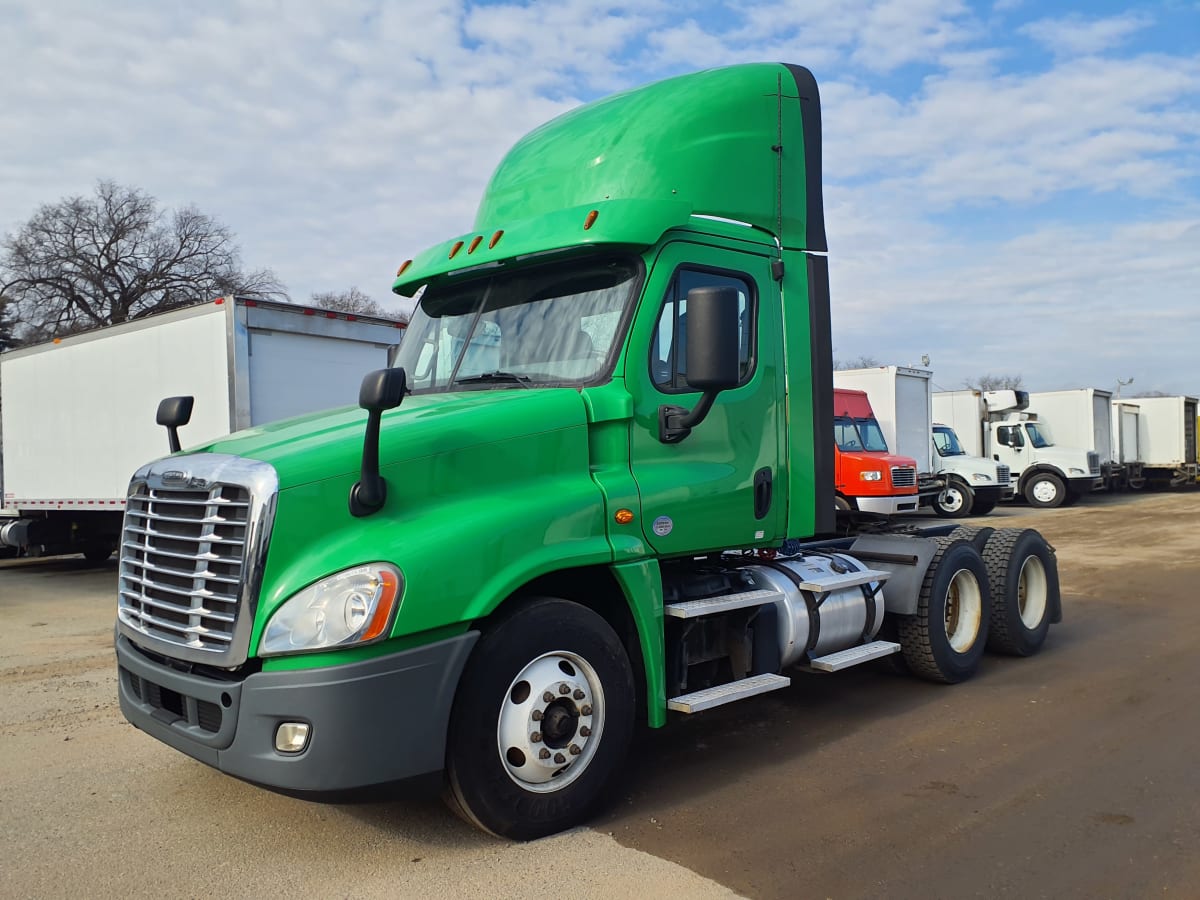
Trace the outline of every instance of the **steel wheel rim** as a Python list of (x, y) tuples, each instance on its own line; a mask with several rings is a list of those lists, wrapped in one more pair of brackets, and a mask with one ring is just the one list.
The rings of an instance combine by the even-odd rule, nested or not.
[(1025, 627), (1032, 630), (1039, 626), (1044, 616), (1048, 605), (1048, 580), (1043, 563), (1036, 555), (1030, 555), (1023, 560), (1018, 578), (1017, 595), (1019, 615)]
[(1041, 480), (1034, 485), (1033, 494), (1036, 500), (1043, 503), (1051, 502), (1056, 496), (1058, 492), (1054, 484), (1047, 480)]
[(942, 493), (939, 499), (944, 510), (951, 512), (957, 512), (962, 509), (965, 504), (965, 498), (963, 492), (957, 488), (951, 487), (947, 487)]
[(501, 702), (497, 727), (497, 749), (506, 774), (522, 789), (537, 793), (550, 793), (561, 790), (579, 778), (588, 767), (599, 745), (604, 723), (604, 691), (596, 670), (585, 660), (573, 652), (559, 650), (541, 655), (525, 666), (512, 681)]
[(969, 569), (959, 569), (953, 576), (946, 593), (944, 624), (946, 636), (952, 650), (957, 653), (964, 653), (974, 645), (978, 636), (982, 619), (982, 593), (977, 577)]

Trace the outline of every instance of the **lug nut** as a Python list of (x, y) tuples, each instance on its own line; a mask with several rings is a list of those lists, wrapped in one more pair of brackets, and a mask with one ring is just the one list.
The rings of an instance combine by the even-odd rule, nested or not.
[(580, 711), (583, 716), (592, 716), (592, 707), (590, 704), (586, 704), (581, 707)]
[(539, 759), (544, 760), (549, 759), (551, 755), (549, 750), (543, 747), (539, 752)]
[(591, 734), (591, 729), (586, 726), (582, 726), (579, 730), (580, 735), (583, 737), (589, 737)]
[(543, 701), (547, 703), (552, 702), (555, 698), (554, 694), (550, 691), (546, 691), (543, 695)]
[(565, 763), (567, 758), (561, 753), (556, 753), (554, 756), (554, 761), (559, 764)]
[(571, 744), (569, 748), (570, 755), (578, 756), (581, 752), (581, 748), (575, 744)]
[(531, 717), (533, 721), (542, 721), (544, 713), (539, 709), (535, 709), (532, 713)]
[(531, 734), (530, 738), (531, 742), (536, 743), (541, 742), (543, 737), (541, 731), (536, 731)]
[(573, 693), (573, 698), (576, 700), (582, 700), (585, 696), (584, 692), (580, 689), (576, 689)]
[(559, 687), (559, 693), (563, 695), (569, 694), (571, 690), (569, 686), (565, 683), (561, 683)]

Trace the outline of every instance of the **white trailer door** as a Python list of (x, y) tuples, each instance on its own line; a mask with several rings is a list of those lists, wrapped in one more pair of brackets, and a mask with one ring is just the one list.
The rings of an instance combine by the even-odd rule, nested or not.
[(1092, 446), (1099, 453), (1101, 462), (1111, 460), (1113, 443), (1112, 432), (1111, 395), (1099, 392), (1091, 392), (1093, 440)]
[(250, 423), (256, 425), (320, 410), (357, 404), (362, 377), (370, 371), (388, 366), (389, 347), (368, 342), (251, 328), (249, 346)]
[(893, 452), (913, 457), (916, 461), (919, 473), (931, 473), (933, 469), (931, 442), (932, 415), (928, 376), (908, 375), (898, 371), (895, 378), (896, 442)]

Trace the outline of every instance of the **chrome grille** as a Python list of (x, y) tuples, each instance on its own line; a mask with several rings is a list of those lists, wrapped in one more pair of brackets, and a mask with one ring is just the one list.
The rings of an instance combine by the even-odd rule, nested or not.
[(199, 454), (164, 459), (138, 470), (129, 489), (122, 537), (118, 592), (118, 629), (134, 642), (171, 657), (230, 668), (245, 662), (277, 488), (275, 470), (269, 465), (220, 454)]
[(1090, 474), (1095, 475), (1099, 475), (1101, 471), (1100, 465), (1099, 454), (1094, 451), (1089, 451), (1087, 455)]
[(896, 466), (891, 468), (891, 478), (893, 487), (914, 487), (917, 483), (917, 474), (915, 467)]
[(192, 649), (224, 652), (232, 642), (245, 560), (246, 534), (249, 516), (249, 493), (245, 488), (219, 484), (207, 491), (154, 489), (140, 483), (128, 497), (123, 539), (118, 608), (121, 619), (145, 634)]
[(1008, 485), (1010, 482), (1010, 467), (1003, 464), (997, 464), (997, 480), (999, 485), (1004, 486)]

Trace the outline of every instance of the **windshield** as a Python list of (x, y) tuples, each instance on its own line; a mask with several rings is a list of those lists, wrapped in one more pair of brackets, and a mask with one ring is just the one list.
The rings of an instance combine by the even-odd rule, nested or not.
[(1043, 435), (1036, 424), (1027, 422), (1025, 426), (1032, 446), (1036, 448), (1044, 448), (1052, 446), (1052, 442), (1049, 440), (1048, 435)]
[(956, 433), (951, 428), (944, 426), (934, 426), (933, 431), (933, 442), (938, 455), (944, 457), (962, 455), (967, 455), (959, 443)]
[(565, 263), (491, 275), (466, 282), (430, 288), (423, 295), (401, 343), (395, 366), (405, 368), (412, 393), (593, 383), (609, 372), (615, 359), (624, 314), (634, 294), (642, 271), (637, 260), (605, 258)]
[(840, 450), (847, 451), (887, 452), (888, 448), (877, 421), (872, 418), (835, 417), (835, 440)]

